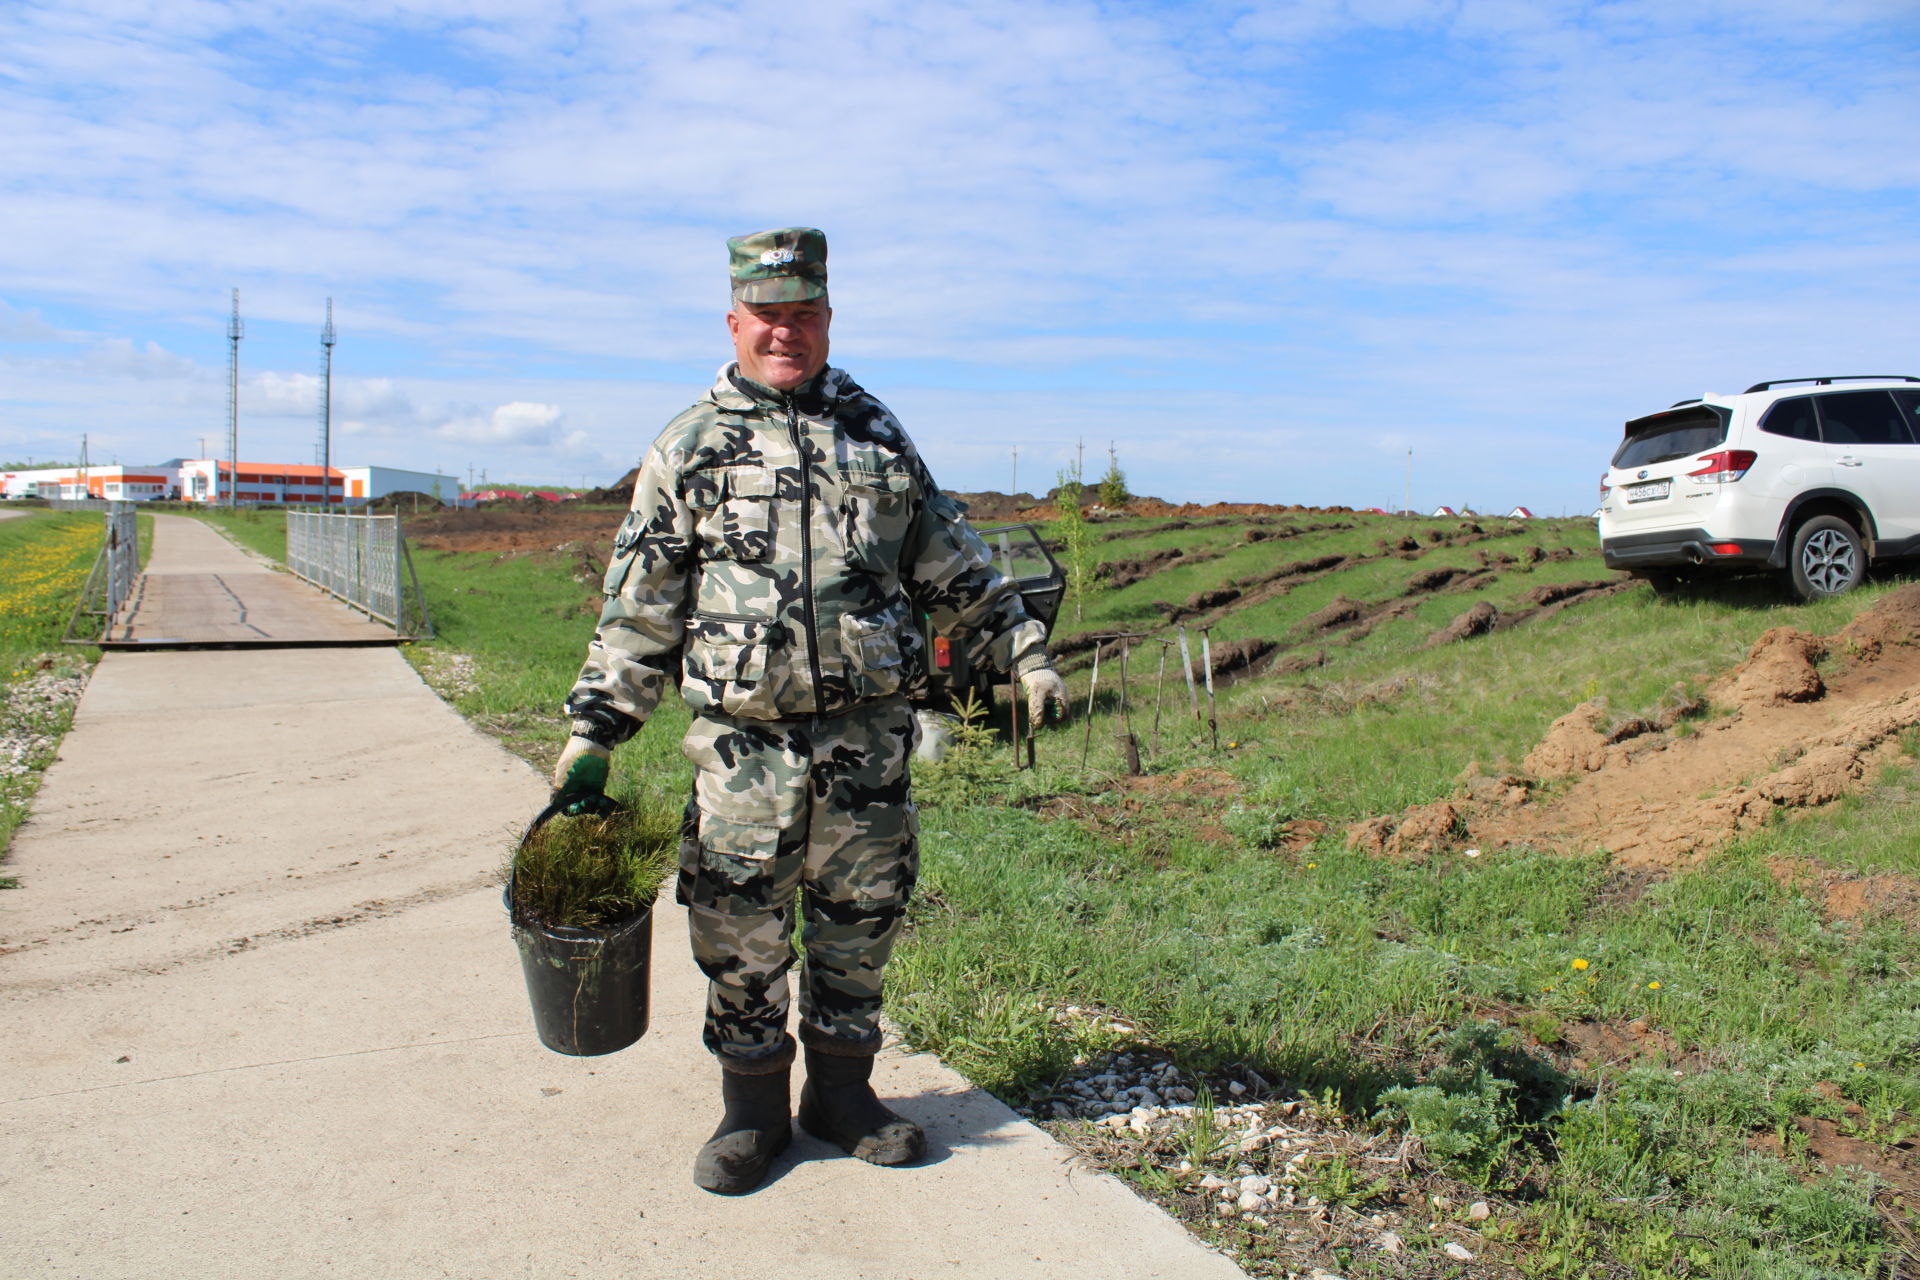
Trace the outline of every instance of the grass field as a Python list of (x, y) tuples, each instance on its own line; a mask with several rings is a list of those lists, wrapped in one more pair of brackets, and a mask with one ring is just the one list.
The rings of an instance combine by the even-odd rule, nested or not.
[[(98, 649), (61, 645), (66, 626), (104, 537), (104, 521), (98, 513), (35, 510), (32, 514), (0, 521), (0, 699), (0, 836), (0, 858), (4, 856), (71, 721), (74, 683), (98, 659)], [(11, 887), (12, 881), (0, 876), (0, 887)]]
[[(1167, 531), (1141, 521), (1096, 525), (1101, 560), (1141, 559), (1168, 547), (1186, 554), (1131, 587), (1093, 590), (1059, 636), (1161, 627), (1166, 609), (1293, 562), (1344, 554), (1344, 566), (1205, 618), (1216, 642), (1261, 638), (1312, 664), (1244, 679), (1219, 692), (1219, 750), (1169, 680), (1145, 783), (1124, 776), (1111, 662), (1087, 724), (1088, 663), (1071, 662), (1077, 719), (1043, 735), (1032, 772), (993, 746), (922, 773), (924, 875), (909, 934), (889, 971), (891, 1013), (908, 1038), (1014, 1103), (1042, 1097), (1121, 1048), (1147, 1052), (1217, 1090), (1252, 1073), (1350, 1133), (1411, 1135), (1413, 1155), (1373, 1179), (1336, 1160), (1309, 1166), (1318, 1218), (1216, 1216), (1193, 1189), (1211, 1154), (1183, 1169), (1146, 1144), (1109, 1162), (1260, 1276), (1324, 1265), (1354, 1275), (1883, 1277), (1920, 1264), (1899, 1189), (1842, 1166), (1814, 1138), (1842, 1137), (1897, 1176), (1920, 1126), (1920, 949), (1910, 911), (1833, 916), (1816, 887), (1825, 879), (1870, 874), (1920, 885), (1912, 754), (1889, 766), (1871, 794), (1762, 830), (1700, 864), (1659, 874), (1628, 873), (1604, 855), (1497, 850), (1391, 861), (1347, 849), (1342, 830), (1354, 820), (1453, 795), (1463, 771), (1513, 768), (1555, 716), (1599, 693), (1622, 715), (1653, 710), (1678, 682), (1697, 692), (1773, 625), (1829, 634), (1896, 585), (1887, 580), (1818, 606), (1790, 604), (1768, 584), (1739, 584), (1667, 602), (1636, 586), (1461, 643), (1428, 646), (1429, 636), (1478, 599), (1518, 617), (1536, 587), (1608, 577), (1585, 522), (1447, 522), (1301, 513), (1266, 522), (1271, 537), (1250, 543), (1244, 521)], [(592, 630), (599, 588), (574, 554), (422, 553), (415, 556), (440, 637), (409, 654), (458, 708), (532, 761), (550, 762), (565, 730), (558, 710)], [(687, 783), (677, 744), (686, 716), (671, 700), (654, 725), (615, 755), (616, 783), (674, 799)], [(1331, 1229), (1372, 1214), (1402, 1222), (1403, 1252), (1331, 1245)], [(1367, 629), (1306, 629), (1308, 620), (1343, 598), (1365, 608), (1405, 605)], [(1411, 575), (1447, 565), (1476, 573), (1471, 591), (1407, 595)], [(1148, 746), (1154, 692), (1142, 657), (1128, 692), (1133, 728)], [(271, 554), (270, 518), (241, 516), (234, 532)], [(1455, 1210), (1478, 1196), (1498, 1211), (1470, 1224)], [(1471, 1239), (1471, 1264), (1439, 1253), (1442, 1239)], [(1056, 1120), (1063, 1138), (1088, 1138), (1087, 1121)]]

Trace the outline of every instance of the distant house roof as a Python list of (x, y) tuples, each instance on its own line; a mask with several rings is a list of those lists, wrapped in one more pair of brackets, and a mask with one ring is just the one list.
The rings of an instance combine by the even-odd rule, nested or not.
[(1449, 506), (1445, 505), (1441, 505), (1434, 510), (1431, 514), (1436, 517), (1449, 516), (1453, 516), (1457, 514), (1455, 510)]
[(465, 499), (475, 501), (517, 500), (523, 496), (520, 492), (510, 489), (490, 488), (460, 495)]
[(1523, 506), (1517, 506), (1507, 514), (1511, 518), (1535, 518), (1534, 513), (1529, 509)]

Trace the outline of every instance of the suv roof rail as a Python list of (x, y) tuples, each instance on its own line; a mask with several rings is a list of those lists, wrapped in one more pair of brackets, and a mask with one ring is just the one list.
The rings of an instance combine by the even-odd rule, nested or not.
[(1676, 408), (1690, 404), (1701, 403), (1702, 397), (1696, 397), (1674, 402), (1669, 408)]
[(1920, 377), (1908, 375), (1837, 375), (1833, 376), (1793, 378), (1769, 381), (1758, 383), (1748, 388), (1746, 394), (1768, 390), (1779, 386), (1797, 383), (1813, 383), (1817, 385), (1828, 385), (1834, 382), (1859, 380), (1876, 381), (1920, 382)]

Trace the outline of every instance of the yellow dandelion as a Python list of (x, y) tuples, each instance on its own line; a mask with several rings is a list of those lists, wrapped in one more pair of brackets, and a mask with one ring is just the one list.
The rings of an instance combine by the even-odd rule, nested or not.
[(1317, 869), (1317, 862), (1310, 862), (1306, 864), (1306, 869), (1312, 870), (1313, 869)]
[(1864, 1070), (1865, 1064), (1857, 1061), (1853, 1064), (1853, 1068), (1857, 1070)]
[(1589, 962), (1583, 958), (1576, 958), (1571, 961), (1571, 968), (1577, 971), (1583, 971), (1589, 968)]
[(1552, 992), (1555, 988), (1551, 983), (1542, 988), (1542, 992)]
[(1662, 985), (1658, 980), (1647, 983), (1647, 989), (1652, 990), (1659, 990)]

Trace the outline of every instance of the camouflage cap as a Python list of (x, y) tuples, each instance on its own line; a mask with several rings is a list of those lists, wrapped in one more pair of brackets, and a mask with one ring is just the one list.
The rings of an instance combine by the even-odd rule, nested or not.
[(765, 231), (728, 239), (733, 299), (753, 303), (789, 302), (824, 297), (827, 293), (827, 246), (824, 234), (817, 229), (800, 227)]

